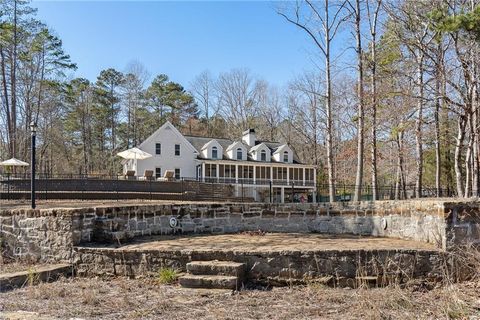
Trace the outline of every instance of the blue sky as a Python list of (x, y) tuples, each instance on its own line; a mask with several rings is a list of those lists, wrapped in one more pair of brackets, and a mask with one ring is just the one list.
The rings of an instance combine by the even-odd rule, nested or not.
[(188, 87), (189, 82), (202, 71), (209, 69), (214, 75), (235, 68), (248, 68), (256, 75), (278, 86), (282, 86), (304, 70), (311, 69), (314, 49), (307, 37), (275, 12), (276, 4), (272, 2), (251, 1), (247, 2), (156, 2), (68, 1), (34, 1), (31, 5), (38, 8), (37, 16), (56, 32), (63, 41), (65, 50), (79, 66), (74, 75), (94, 80), (101, 70), (110, 67), (123, 71), (130, 61), (136, 60), (144, 64), (152, 76), (164, 72), (172, 79)]

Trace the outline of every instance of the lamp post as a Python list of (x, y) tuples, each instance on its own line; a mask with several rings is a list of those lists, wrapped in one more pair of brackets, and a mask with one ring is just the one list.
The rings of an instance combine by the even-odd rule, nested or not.
[(31, 208), (35, 210), (36, 206), (35, 199), (36, 201), (35, 192), (35, 185), (36, 163), (36, 158), (35, 154), (36, 150), (36, 132), (37, 126), (36, 124), (33, 120), (30, 124), (31, 134)]

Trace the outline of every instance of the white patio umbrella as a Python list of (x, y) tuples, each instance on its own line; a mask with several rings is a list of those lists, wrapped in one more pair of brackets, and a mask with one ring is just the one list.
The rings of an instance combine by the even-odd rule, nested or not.
[(130, 160), (134, 160), (135, 170), (136, 173), (137, 171), (137, 160), (143, 160), (152, 157), (152, 155), (136, 147), (117, 153), (117, 155), (125, 159)]
[(9, 168), (14, 167), (24, 167), (29, 166), (29, 163), (19, 160), (15, 158), (11, 158), (11, 159), (0, 162), (0, 166), (6, 167), (7, 169), (7, 173), (9, 172)]

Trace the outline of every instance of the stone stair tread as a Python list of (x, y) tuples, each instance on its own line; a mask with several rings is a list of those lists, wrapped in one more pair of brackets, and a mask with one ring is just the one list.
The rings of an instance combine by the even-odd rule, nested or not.
[(187, 274), (179, 277), (179, 282), (183, 287), (194, 288), (203, 288), (232, 289), (236, 289), (240, 285), (238, 282), (238, 277), (233, 276), (217, 275), (199, 275)]
[(211, 261), (194, 261), (187, 263), (187, 270), (190, 274), (199, 275), (217, 275), (234, 276), (242, 279), (244, 275), (245, 271), (245, 264), (231, 261), (209, 260)]
[(212, 265), (216, 266), (235, 267), (243, 267), (246, 265), (243, 263), (235, 262), (231, 261), (211, 260), (207, 261), (192, 261), (187, 264), (190, 265), (197, 265), (208, 266)]

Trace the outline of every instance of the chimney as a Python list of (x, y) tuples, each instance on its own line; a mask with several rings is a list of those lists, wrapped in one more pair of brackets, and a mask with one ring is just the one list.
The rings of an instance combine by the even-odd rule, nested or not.
[(251, 147), (255, 146), (256, 140), (256, 138), (255, 129), (249, 129), (243, 132), (242, 141), (250, 147)]

